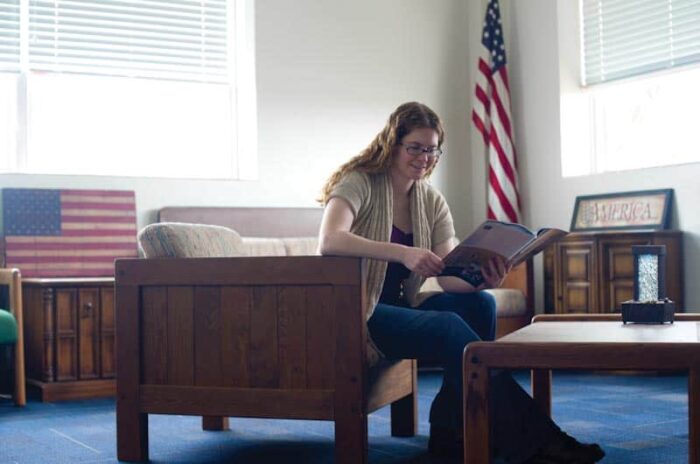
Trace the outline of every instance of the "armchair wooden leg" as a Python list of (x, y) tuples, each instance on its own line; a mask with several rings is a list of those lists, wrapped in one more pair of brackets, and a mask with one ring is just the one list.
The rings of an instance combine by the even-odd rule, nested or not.
[(220, 431), (229, 430), (229, 418), (220, 416), (202, 416), (202, 429), (208, 431)]
[(342, 417), (336, 417), (335, 424), (335, 464), (368, 464), (368, 423), (367, 416), (360, 413), (354, 414), (347, 414)]
[(411, 437), (416, 435), (417, 431), (417, 395), (413, 393), (391, 404), (391, 432), (392, 436), (403, 437)]
[(133, 414), (126, 412), (124, 407), (120, 408), (118, 400), (117, 405), (117, 458), (121, 461), (148, 461), (148, 415), (144, 413), (137, 413)]

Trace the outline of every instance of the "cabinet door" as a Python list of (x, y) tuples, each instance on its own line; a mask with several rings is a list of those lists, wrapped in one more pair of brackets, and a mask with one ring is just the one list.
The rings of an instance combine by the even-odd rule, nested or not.
[(557, 246), (560, 268), (557, 273), (558, 280), (554, 283), (558, 292), (556, 306), (556, 313), (593, 313), (598, 312), (597, 291), (597, 285), (595, 277), (596, 260), (593, 241), (577, 241), (575, 242), (560, 242)]
[(79, 375), (80, 379), (94, 379), (99, 377), (99, 339), (98, 335), (99, 321), (99, 288), (84, 288), (79, 290), (79, 362), (80, 370)]
[(100, 344), (101, 378), (113, 378), (115, 375), (115, 366), (114, 362), (115, 356), (114, 348), (115, 332), (114, 291), (114, 287), (105, 287), (100, 290), (101, 311), (100, 320)]
[(621, 312), (621, 302), (634, 299), (634, 263), (631, 249), (632, 245), (650, 245), (650, 236), (635, 237), (601, 238), (599, 243), (602, 260), (601, 267), (601, 312)]
[(77, 302), (78, 295), (76, 289), (55, 289), (55, 338), (56, 344), (55, 355), (55, 381), (65, 381), (76, 380), (78, 377), (78, 357)]

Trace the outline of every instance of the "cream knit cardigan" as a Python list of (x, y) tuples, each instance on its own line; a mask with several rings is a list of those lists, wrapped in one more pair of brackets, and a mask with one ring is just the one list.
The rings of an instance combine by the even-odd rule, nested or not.
[[(347, 201), (353, 211), (354, 217), (351, 232), (368, 239), (383, 242), (390, 242), (393, 219), (393, 191), (388, 173), (370, 174), (357, 171), (352, 171), (343, 177), (330, 194), (329, 198), (339, 197)], [(432, 249), (434, 244), (439, 244), (455, 236), (452, 217), (448, 206), (443, 196), (426, 181), (416, 181), (410, 192), (410, 206), (414, 247)], [(366, 320), (370, 318), (379, 299), (383, 286), (388, 263), (381, 260), (367, 259), (367, 307), (365, 308)], [(404, 291), (409, 304), (414, 307), (420, 304), (424, 298), (419, 297), (419, 290), (425, 279), (419, 275), (412, 272), (404, 284)], [(369, 340), (368, 358), (371, 364), (375, 364), (381, 354), (374, 344)]]

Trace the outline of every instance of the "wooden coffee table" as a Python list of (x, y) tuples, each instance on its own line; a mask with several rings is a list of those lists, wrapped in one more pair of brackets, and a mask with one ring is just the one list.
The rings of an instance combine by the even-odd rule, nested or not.
[(533, 323), (494, 342), (473, 342), (465, 349), (463, 365), (464, 402), (465, 464), (485, 464), (491, 462), (489, 398), (489, 369), (532, 369), (532, 387), (533, 397), (547, 413), (551, 413), (551, 369), (601, 370), (684, 370), (688, 372), (689, 450), (689, 463), (700, 464), (700, 321), (700, 314), (676, 314), (675, 323), (662, 325), (622, 324), (619, 314), (593, 315), (541, 315), (534, 318)]

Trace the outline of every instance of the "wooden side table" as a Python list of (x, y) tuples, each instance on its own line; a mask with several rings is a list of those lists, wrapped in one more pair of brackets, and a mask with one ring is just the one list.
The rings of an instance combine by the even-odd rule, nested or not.
[(509, 369), (532, 368), (532, 387), (534, 399), (547, 411), (551, 411), (551, 369), (614, 370), (684, 370), (688, 372), (689, 449), (689, 463), (700, 464), (700, 323), (700, 314), (676, 314), (675, 323), (660, 325), (636, 324), (623, 325), (619, 315), (584, 315), (535, 317), (534, 323), (493, 342), (475, 342), (468, 345), (463, 358), (465, 464), (485, 464), (491, 462), (489, 390), (489, 369)]
[(25, 322), (25, 343), (27, 383), (40, 389), (42, 401), (50, 401), (107, 396), (115, 395), (115, 365), (114, 361), (115, 337), (114, 278), (27, 278), (22, 281)]

